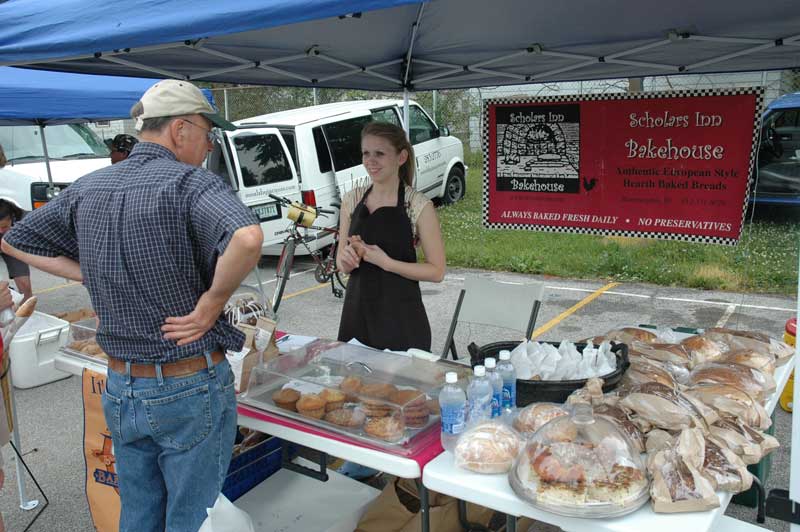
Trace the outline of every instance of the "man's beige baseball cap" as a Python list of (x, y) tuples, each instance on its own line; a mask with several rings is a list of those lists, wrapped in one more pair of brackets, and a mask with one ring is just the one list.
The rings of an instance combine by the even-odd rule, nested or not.
[(136, 121), (135, 128), (140, 132), (144, 119), (200, 114), (209, 119), (214, 126), (230, 131), (236, 129), (234, 125), (218, 115), (217, 112), (204, 95), (195, 85), (186, 81), (168, 79), (159, 81), (149, 88), (131, 110), (131, 117)]

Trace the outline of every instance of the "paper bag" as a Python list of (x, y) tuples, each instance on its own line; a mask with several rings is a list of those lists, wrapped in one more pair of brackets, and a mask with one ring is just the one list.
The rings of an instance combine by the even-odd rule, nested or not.
[[(387, 484), (383, 491), (367, 509), (358, 524), (355, 532), (418, 532), (421, 528), (418, 492), (415, 481), (407, 479), (398, 479)], [(448, 496), (429, 491), (430, 517), (430, 531), (435, 532), (461, 532), (462, 528), (459, 522), (457, 500)], [(494, 511), (477, 505), (467, 504), (467, 521), (487, 526)], [(404, 499), (411, 501), (411, 510), (401, 500), (400, 493)]]

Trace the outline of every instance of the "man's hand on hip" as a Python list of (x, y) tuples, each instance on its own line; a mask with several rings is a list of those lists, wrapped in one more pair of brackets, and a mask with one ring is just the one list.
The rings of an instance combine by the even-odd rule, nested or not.
[(195, 308), (190, 314), (180, 317), (168, 317), (161, 329), (165, 339), (177, 341), (177, 345), (182, 346), (198, 340), (204, 336), (207, 331), (211, 329), (224, 309), (227, 299), (220, 299), (215, 297), (209, 292), (205, 292), (199, 299)]

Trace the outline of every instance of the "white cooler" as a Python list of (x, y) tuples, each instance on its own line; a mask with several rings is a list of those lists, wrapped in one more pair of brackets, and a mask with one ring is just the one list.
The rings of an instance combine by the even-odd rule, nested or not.
[(55, 369), (54, 360), (60, 348), (66, 344), (68, 336), (69, 323), (53, 316), (35, 311), (14, 337), (9, 348), (12, 382), (16, 388), (30, 388), (69, 377), (71, 374)]

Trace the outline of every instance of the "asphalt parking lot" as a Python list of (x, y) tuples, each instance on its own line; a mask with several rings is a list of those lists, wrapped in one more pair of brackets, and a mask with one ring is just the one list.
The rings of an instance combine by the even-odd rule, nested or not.
[[(780, 338), (786, 320), (796, 312), (797, 300), (788, 297), (693, 290), (675, 287), (557, 279), (481, 271), (450, 270), (441, 284), (423, 283), (422, 290), (433, 333), (433, 352), (441, 352), (456, 302), (465, 277), (475, 275), (513, 283), (543, 282), (546, 288), (544, 301), (534, 333), (538, 339), (556, 341), (564, 339), (578, 340), (623, 325), (653, 324), (665, 327), (687, 326), (696, 327), (723, 326), (761, 330)], [(93, 529), (84, 493), (84, 462), (82, 452), (82, 408), (79, 378), (70, 377), (41, 387), (17, 391), (20, 431), (25, 458), (50, 500), (50, 505), (31, 530), (44, 531), (89, 531)], [(314, 280), (312, 262), (298, 258), (279, 312), (279, 329), (298, 334), (326, 337), (336, 337), (342, 302), (331, 294), (329, 285), (321, 285)], [(38, 310), (49, 314), (91, 306), (88, 295), (82, 286), (35, 271), (33, 277), (34, 290), (40, 297)], [(19, 510), (14, 463), (9, 447), (2, 450), (5, 462), (6, 482), (0, 494), (0, 505), (9, 531), (23, 531), (33, 514)], [(772, 455), (772, 466), (766, 489), (787, 488), (789, 483), (789, 445), (791, 437), (791, 415), (776, 408), (776, 435), (783, 446)], [(521, 334), (475, 325), (460, 325), (456, 334), (456, 344), (462, 353), (471, 340), (479, 344), (500, 340), (517, 340)], [(274, 260), (266, 260), (259, 272), (269, 295), (274, 287)], [(731, 505), (728, 514), (755, 524), (755, 509)], [(765, 526), (773, 530), (788, 531), (788, 524), (768, 520)], [(247, 283), (256, 284), (253, 276)]]

